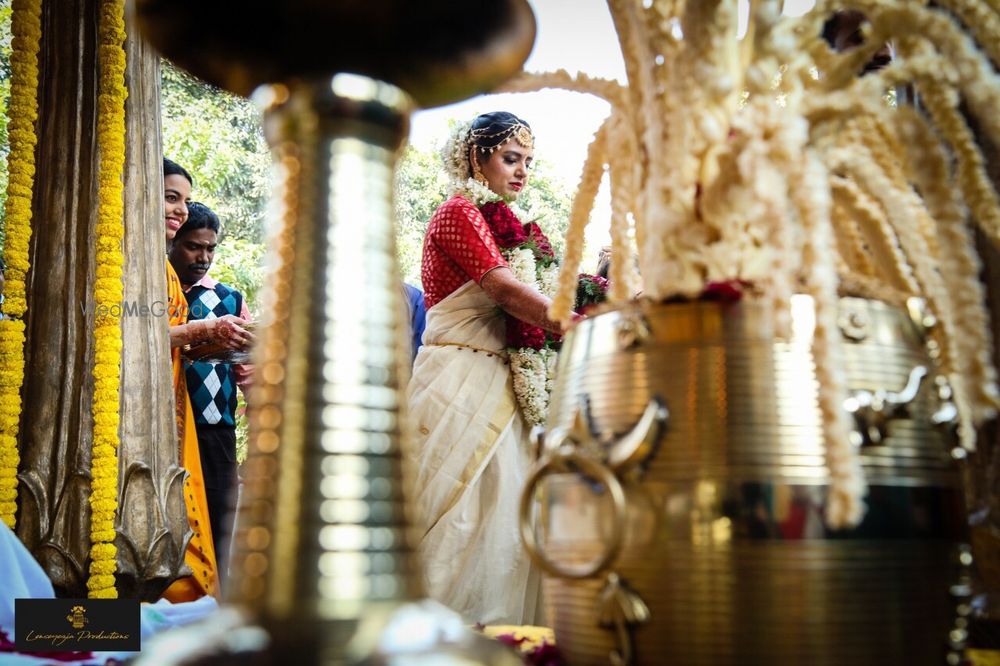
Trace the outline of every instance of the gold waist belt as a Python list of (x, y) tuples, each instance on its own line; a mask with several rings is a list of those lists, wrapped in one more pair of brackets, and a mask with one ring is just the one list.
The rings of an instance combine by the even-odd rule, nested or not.
[(496, 356), (506, 363), (508, 360), (508, 354), (504, 351), (495, 351), (464, 344), (448, 342), (440, 342), (436, 343), (425, 343), (424, 346), (435, 347), (454, 347), (460, 349), (472, 351), (474, 353), (482, 353), (489, 357)]

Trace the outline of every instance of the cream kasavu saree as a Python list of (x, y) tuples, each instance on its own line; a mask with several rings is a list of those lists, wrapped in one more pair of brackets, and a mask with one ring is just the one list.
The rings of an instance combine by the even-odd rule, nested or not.
[(420, 548), (426, 588), (430, 596), (460, 613), (468, 623), (499, 624), (536, 624), (540, 618), (540, 578), (521, 545), (518, 533), (518, 502), (530, 464), (528, 432), (516, 404), (504, 351), (505, 325), (497, 306), (476, 283), (470, 281), (428, 310), (423, 344), (417, 355), (408, 390), (410, 416), (416, 439), (409, 455), (416, 471), (414, 488), (419, 514)]

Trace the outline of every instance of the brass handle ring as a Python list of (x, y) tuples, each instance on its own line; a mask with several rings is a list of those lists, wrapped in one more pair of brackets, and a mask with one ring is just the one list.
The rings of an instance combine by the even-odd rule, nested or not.
[[(519, 524), (521, 540), (531, 559), (550, 575), (570, 579), (582, 579), (594, 577), (610, 567), (618, 557), (623, 547), (627, 512), (627, 500), (623, 487), (613, 471), (595, 459), (572, 447), (567, 447), (544, 456), (530, 472), (520, 501)], [(532, 523), (532, 511), (535, 492), (541, 480), (554, 471), (564, 471), (568, 463), (572, 463), (581, 473), (606, 486), (612, 500), (614, 515), (611, 535), (603, 555), (591, 563), (572, 568), (564, 568), (547, 558), (537, 543)]]

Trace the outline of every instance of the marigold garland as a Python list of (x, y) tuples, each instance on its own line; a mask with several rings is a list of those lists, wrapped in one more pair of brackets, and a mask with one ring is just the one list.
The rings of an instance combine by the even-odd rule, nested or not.
[(98, 220), (96, 227), (96, 278), (94, 290), (95, 316), (94, 329), (95, 347), (93, 412), (94, 422), (92, 460), (90, 576), (87, 585), (89, 598), (117, 598), (115, 586), (116, 557), (114, 521), (117, 509), (120, 360), (122, 346), (119, 309), (111, 307), (120, 304), (123, 295), (122, 276), (124, 259), (121, 248), (124, 234), (122, 177), (125, 157), (125, 51), (124, 0), (103, 0), (100, 7), (99, 40), (98, 126), (97, 137), (99, 156)]
[(0, 519), (10, 527), (14, 528), (16, 511), (18, 454), (17, 440), (21, 408), (20, 392), (23, 379), (25, 328), (22, 318), (27, 309), (25, 278), (30, 266), (28, 249), (31, 235), (31, 205), (35, 168), (35, 147), (37, 140), (34, 127), (37, 116), (37, 60), (41, 30), (40, 20), (41, 0), (14, 0), (12, 18), (11, 86), (9, 108), (9, 135), (8, 184), (5, 208), (6, 222), (6, 241), (4, 249), (6, 272), (2, 310), (6, 317), (0, 321)]

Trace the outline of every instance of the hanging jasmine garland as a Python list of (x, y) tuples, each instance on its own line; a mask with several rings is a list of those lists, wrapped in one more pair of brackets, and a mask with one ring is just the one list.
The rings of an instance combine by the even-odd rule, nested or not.
[(119, 399), (121, 348), (120, 313), (116, 305), (122, 301), (123, 242), (123, 189), (122, 178), (125, 155), (125, 101), (124, 4), (123, 0), (102, 0), (99, 28), (98, 146), (100, 155), (99, 170), (99, 209), (96, 230), (96, 279), (94, 293), (95, 314), (94, 328), (95, 350), (93, 411), (94, 421), (92, 463), (90, 577), (87, 584), (89, 598), (116, 598), (115, 580), (116, 556), (114, 523), (117, 510)]
[(6, 267), (2, 310), (5, 317), (0, 322), (0, 518), (11, 528), (15, 526), (18, 456), (17, 440), (21, 407), (20, 391), (23, 379), (25, 331), (23, 317), (27, 309), (25, 278), (30, 267), (29, 246), (31, 235), (31, 204), (35, 170), (34, 157), (37, 140), (34, 127), (37, 116), (37, 58), (41, 33), (40, 20), (41, 0), (14, 0), (12, 7), (12, 21), (11, 86), (9, 108), (9, 133), (10, 151), (8, 161), (9, 177), (5, 209), (6, 233), (4, 256)]

